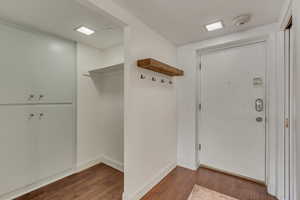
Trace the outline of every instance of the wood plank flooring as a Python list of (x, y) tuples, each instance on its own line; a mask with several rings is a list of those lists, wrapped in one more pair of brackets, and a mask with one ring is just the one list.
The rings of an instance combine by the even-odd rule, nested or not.
[(267, 194), (266, 187), (262, 185), (249, 181), (232, 176), (221, 173), (216, 172), (208, 169), (200, 168), (196, 172), (186, 169), (178, 167), (174, 170), (147, 194), (143, 198), (142, 200), (187, 200), (188, 197), (195, 183), (199, 185), (218, 192), (225, 194), (229, 196), (234, 197), (240, 200), (275, 200), (275, 198)]
[[(276, 199), (267, 194), (265, 186), (249, 181), (203, 168), (200, 168), (197, 172), (179, 167), (177, 167), (165, 178), (147, 194), (141, 200), (187, 200), (188, 197), (194, 185), (197, 184), (212, 190), (237, 198), (240, 200), (274, 200)], [(122, 200), (123, 185), (124, 178), (122, 173), (103, 164), (100, 164), (89, 169), (56, 182), (18, 198), (15, 200)]]
[(108, 166), (103, 164), (100, 164), (79, 173), (70, 176), (51, 184), (32, 192), (18, 198), (15, 200), (121, 200), (124, 186), (123, 181), (124, 180), (123, 173)]

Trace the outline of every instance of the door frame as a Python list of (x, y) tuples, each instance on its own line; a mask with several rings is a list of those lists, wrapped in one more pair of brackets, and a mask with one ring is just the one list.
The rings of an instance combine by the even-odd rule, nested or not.
[[(295, 80), (294, 76), (295, 68), (295, 48), (294, 50), (295, 36), (293, 26), (290, 30), (290, 51), (289, 66), (290, 70), (288, 79), (286, 83), (289, 83), (289, 88), (285, 88), (290, 91), (289, 98), (289, 105), (290, 103), (289, 112), (289, 142), (286, 142), (285, 150), (289, 150), (289, 154), (285, 154), (284, 164), (283, 169), (286, 173), (283, 179), (284, 183), (283, 184), (284, 187), (283, 196), (280, 200), (296, 200), (296, 182), (295, 178), (296, 174), (296, 147), (295, 138), (296, 134), (295, 127), (296, 122), (295, 109), (296, 105), (295, 100)], [(279, 36), (279, 40), (278, 51), (280, 52), (279, 56), (282, 70), (286, 70), (286, 56), (285, 52), (286, 48), (285, 32), (287, 28), (290, 23), (290, 20), (294, 21), (293, 12), (293, 8), (292, 10), (294, 0), (286, 0), (282, 10), (281, 15), (279, 22), (279, 30), (280, 28)], [(288, 97), (285, 96), (285, 92), (284, 90), (280, 97), (288, 101)], [(286, 107), (285, 101), (281, 106)], [(285, 193), (287, 189), (289, 190), (287, 196)], [(285, 184), (289, 184), (288, 188)], [(288, 167), (290, 169), (285, 169)]]
[[(277, 170), (277, 163), (283, 155), (276, 150), (278, 145), (277, 146), (279, 128), (278, 125), (279, 122), (277, 110), (278, 110), (277, 95), (277, 71), (278, 66), (276, 56), (276, 34), (268, 32), (266, 33), (257, 34), (253, 33), (249, 34), (242, 38), (232, 38), (229, 40), (222, 40), (215, 42), (209, 42), (208, 44), (204, 45), (196, 50), (197, 62), (196, 71), (197, 69), (196, 82), (196, 109), (200, 102), (200, 73), (200, 69), (199, 69), (201, 54), (226, 48), (241, 46), (254, 43), (261, 42), (265, 42), (267, 51), (266, 77), (266, 94), (265, 98), (266, 110), (266, 160), (265, 167), (266, 165), (266, 171), (265, 175), (267, 188), (269, 193), (277, 197), (277, 187), (278, 183), (277, 179), (278, 175)], [(199, 143), (199, 113), (197, 109), (196, 115), (196, 159), (198, 163), (198, 168), (200, 166), (199, 159), (199, 153), (198, 149)]]
[[(202, 99), (201, 92), (201, 74), (203, 73), (201, 69), (203, 67), (201, 61), (202, 56), (212, 53), (225, 50), (230, 49), (241, 47), (246, 47), (252, 45), (259, 44), (263, 44), (266, 49), (266, 53), (265, 60), (267, 60), (267, 43), (265, 39), (261, 38), (262, 39), (257, 39), (246, 41), (241, 42), (237, 44), (227, 45), (221, 46), (217, 46), (213, 48), (206, 49), (199, 51), (198, 52), (198, 57), (199, 69), (197, 72), (197, 101), (199, 105), (202, 104), (201, 99)], [(264, 181), (257, 180), (250, 177), (246, 177), (235, 173), (233, 172), (226, 172), (219, 169), (214, 169), (221, 172), (229, 174), (261, 184), (266, 184), (267, 176), (267, 122), (268, 116), (267, 116), (269, 107), (268, 109), (267, 103), (268, 101), (267, 90), (268, 86), (267, 79), (267, 66), (266, 64), (264, 75), (265, 81), (264, 102), (265, 106), (264, 104), (265, 110), (264, 108), (265, 118), (264, 120), (265, 124), (265, 128), (264, 132), (265, 136), (264, 153), (265, 155), (264, 166), (265, 166), (264, 173)], [(201, 141), (200, 140), (200, 133), (201, 119), (200, 121), (201, 115), (201, 109), (199, 108), (197, 112), (197, 141), (199, 145), (200, 145)], [(202, 164), (201, 163), (201, 157), (199, 152), (200, 150), (200, 146), (199, 147), (199, 151), (197, 151), (197, 154), (198, 166), (203, 166), (208, 167)], [(208, 166), (213, 169), (214, 166)]]
[[(284, 117), (288, 119), (288, 127), (284, 127), (285, 132), (284, 133), (285, 143), (284, 166), (283, 166), (285, 174), (284, 179), (284, 200), (296, 200), (296, 184), (295, 180), (296, 172), (296, 148), (295, 139), (296, 135), (295, 128), (296, 121), (295, 110), (296, 105), (295, 96), (295, 80), (294, 76), (295, 68), (294, 61), (295, 57), (295, 53), (294, 48), (295, 38), (293, 26), (289, 29), (288, 27), (290, 23), (293, 18), (292, 12), (293, 11), (289, 10), (283, 23), (279, 34), (284, 38), (279, 48), (282, 53), (282, 57), (283, 69), (285, 71), (284, 76), (285, 85), (289, 84), (285, 88), (283, 95), (284, 101), (283, 105), (286, 111), (287, 108), (289, 113), (285, 113)], [(287, 42), (289, 45), (289, 53), (286, 52), (286, 48)], [(287, 31), (289, 31), (289, 35), (287, 39), (286, 37)], [(290, 102), (287, 105), (286, 102)], [(288, 135), (287, 137), (286, 131)]]

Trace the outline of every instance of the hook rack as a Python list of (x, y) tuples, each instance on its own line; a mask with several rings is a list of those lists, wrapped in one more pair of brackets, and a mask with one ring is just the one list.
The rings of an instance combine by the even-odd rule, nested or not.
[(141, 73), (140, 79), (146, 79), (146, 76), (142, 74)]
[[(164, 84), (167, 83), (171, 85), (174, 83), (172, 82), (174, 81), (163, 78), (159, 78), (160, 79), (160, 83)], [(147, 79), (146, 75), (142, 74), (141, 73), (139, 77), (142, 81), (143, 80)], [(151, 81), (156, 82), (158, 78), (157, 77), (153, 76), (151, 77)]]

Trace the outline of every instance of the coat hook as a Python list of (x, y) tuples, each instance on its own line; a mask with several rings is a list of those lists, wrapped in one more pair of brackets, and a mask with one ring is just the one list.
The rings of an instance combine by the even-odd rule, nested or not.
[(173, 84), (173, 83), (170, 79), (169, 84)]
[(142, 74), (141, 73), (140, 79), (146, 79), (146, 76)]
[(156, 81), (156, 78), (154, 77), (152, 77), (152, 81)]
[(161, 79), (161, 83), (165, 83), (165, 80), (163, 79)]

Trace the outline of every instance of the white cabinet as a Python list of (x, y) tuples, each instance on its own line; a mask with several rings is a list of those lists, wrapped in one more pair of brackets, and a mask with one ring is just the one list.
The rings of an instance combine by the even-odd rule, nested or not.
[(0, 106), (0, 139), (1, 143), (0, 148), (0, 158), (1, 162), (0, 173), (0, 194), (6, 193), (34, 182), (38, 178), (36, 173), (37, 169), (36, 160), (36, 152), (37, 148), (36, 143), (37, 138), (36, 137), (34, 117), (30, 115), (34, 113), (33, 107), (27, 106)]
[(59, 173), (72, 169), (75, 161), (75, 139), (74, 124), (73, 105), (18, 106), (6, 106), (0, 106), (0, 142), (1, 140), (0, 151), (1, 166), (0, 175), (0, 196), (26, 186), (34, 183), (45, 178), (51, 177)]
[(76, 54), (75, 53), (75, 43), (50, 36), (26, 31), (13, 27), (1, 24), (0, 25), (0, 36), (1, 40), (0, 51), (0, 104), (17, 104), (40, 103), (69, 103), (73, 102), (74, 95)]
[(37, 55), (35, 59), (37, 63), (34, 66), (35, 95), (36, 94), (38, 103), (69, 103), (73, 102), (74, 95), (75, 77), (76, 56), (75, 47), (75, 43), (58, 39), (58, 38), (45, 37), (40, 36), (36, 38), (43, 37), (35, 42), (34, 49), (36, 55)]
[(75, 164), (75, 126), (74, 122), (75, 110), (73, 101), (75, 92), (75, 85), (76, 53), (75, 43), (65, 40), (35, 32), (32, 32), (11, 26), (0, 24), (0, 36), (1, 40), (0, 49), (0, 162), (0, 197), (3, 195), (33, 184), (38, 184), (42, 179), (49, 178), (72, 168)]
[(0, 53), (0, 104), (15, 103), (22, 103), (26, 102), (29, 103), (35, 99), (29, 96), (34, 93), (34, 84), (33, 80), (34, 78), (33, 67), (35, 60), (33, 59), (35, 56), (33, 51), (26, 50), (31, 47), (33, 36), (29, 33), (24, 32), (4, 25), (0, 25), (0, 39), (1, 37)]
[(47, 106), (37, 106), (35, 109), (37, 113), (37, 119), (38, 123), (36, 127), (38, 127), (37, 142), (38, 148), (37, 148), (39, 167), (39, 178), (42, 179), (56, 174), (72, 168), (75, 164), (75, 137), (73, 111), (73, 105), (62, 105), (58, 106), (52, 105)]

